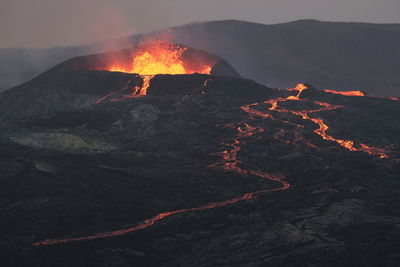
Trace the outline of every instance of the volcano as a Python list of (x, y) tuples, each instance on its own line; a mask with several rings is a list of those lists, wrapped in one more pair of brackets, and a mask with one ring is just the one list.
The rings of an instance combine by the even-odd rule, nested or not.
[(398, 251), (400, 236), (399, 226), (400, 128), (398, 115), (400, 111), (399, 99), (369, 96), (361, 91), (342, 91), (337, 88), (320, 90), (309, 84), (299, 84), (289, 88), (271, 88), (243, 78), (225, 61), (219, 57), (183, 46), (163, 43), (104, 54), (74, 58), (60, 64), (32, 80), (0, 95), (1, 126), (0, 141), (1, 212), (0, 223), (3, 234), (0, 244), (3, 266), (295, 266), (395, 266), (400, 258)]
[(150, 43), (119, 51), (95, 55), (73, 58), (54, 67), (30, 81), (7, 91), (0, 96), (0, 120), (6, 120), (46, 114), (61, 111), (66, 111), (88, 106), (97, 102), (106, 95), (113, 94), (118, 90), (123, 90), (126, 96), (145, 95), (147, 90), (151, 85), (150, 81), (156, 74), (170, 74), (174, 75), (181, 74), (206, 74), (217, 76), (240, 77), (238, 73), (225, 61), (219, 57), (206, 52), (179, 45), (172, 44), (167, 42), (154, 41)]

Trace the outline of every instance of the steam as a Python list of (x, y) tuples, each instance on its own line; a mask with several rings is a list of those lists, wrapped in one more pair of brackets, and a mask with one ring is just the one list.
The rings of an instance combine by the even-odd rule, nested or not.
[[(51, 67), (71, 57), (121, 49), (132, 45), (130, 36), (137, 31), (127, 22), (121, 7), (113, 1), (103, 0), (71, 0), (63, 2), (56, 2), (43, 0), (27, 1), (16, 0), (0, 4), (2, 10), (8, 10), (10, 14), (19, 10), (25, 10), (32, 9), (34, 14), (25, 14), (12, 24), (0, 23), (0, 29), (5, 32), (12, 30), (12, 38), (19, 46), (24, 47), (28, 44), (31, 48), (5, 49), (0, 49), (0, 92), (27, 81)], [(60, 46), (49, 49), (40, 48), (45, 39), (50, 43)], [(7, 23), (7, 12), (2, 12), (2, 16)], [(2, 45), (7, 46), (7, 40), (2, 39)], [(37, 6), (47, 7), (38, 11)]]

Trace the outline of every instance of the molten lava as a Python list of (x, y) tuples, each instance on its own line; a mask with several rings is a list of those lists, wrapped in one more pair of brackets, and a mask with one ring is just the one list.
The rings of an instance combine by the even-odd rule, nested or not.
[(351, 91), (343, 91), (327, 90), (322, 90), (325, 92), (347, 96), (365, 96), (367, 95), (363, 92), (359, 90)]
[(309, 88), (304, 84), (296, 84), (298, 85), (294, 88), (288, 89), (288, 91), (296, 91), (298, 92), (296, 96), (290, 96), (286, 99), (293, 100), (299, 100), (300, 96), (304, 90), (306, 90)]
[(212, 67), (210, 64), (190, 64), (190, 62), (185, 62), (183, 55), (187, 49), (186, 47), (182, 47), (168, 43), (157, 43), (155, 44), (147, 45), (139, 48), (132, 57), (132, 61), (127, 63), (118, 62), (110, 65), (107, 70), (130, 73), (136, 73), (142, 75), (146, 75), (169, 74), (173, 75), (178, 74), (194, 74), (192, 73), (210, 74)]
[[(320, 136), (325, 140), (333, 141), (350, 151), (357, 151), (367, 153), (371, 155), (375, 155), (381, 158), (386, 158), (390, 157), (386, 154), (384, 149), (368, 146), (360, 142), (358, 149), (355, 145), (354, 141), (335, 138), (328, 134), (327, 132), (329, 128), (327, 124), (320, 118), (311, 118), (309, 114), (324, 111), (328, 111), (343, 108), (343, 106), (336, 105), (332, 105), (328, 103), (320, 102), (316, 101), (312, 102), (322, 107), (316, 110), (306, 111), (293, 111), (281, 108), (277, 110), (278, 103), (290, 100), (301, 101), (300, 96), (303, 91), (308, 89), (307, 85), (301, 84), (292, 89), (288, 89), (288, 91), (296, 91), (299, 93), (295, 96), (290, 96), (285, 99), (280, 98), (275, 100), (266, 101), (266, 103), (272, 104), (269, 110), (276, 110), (282, 112), (286, 112), (291, 113), (300, 117), (305, 120), (309, 120), (316, 124), (319, 128), (313, 131)], [(356, 91), (342, 92), (330, 90), (324, 90), (329, 92), (338, 94), (345, 93), (349, 93), (342, 95), (351, 96), (356, 95), (361, 97), (360, 93), (365, 95), (362, 91)]]
[(139, 91), (137, 91), (137, 87), (134, 88), (136, 88), (134, 94), (133, 94), (134, 96), (139, 95), (147, 95), (147, 90), (150, 86), (150, 83), (151, 79), (156, 75), (145, 75), (147, 76), (142, 76), (143, 80), (143, 84)]

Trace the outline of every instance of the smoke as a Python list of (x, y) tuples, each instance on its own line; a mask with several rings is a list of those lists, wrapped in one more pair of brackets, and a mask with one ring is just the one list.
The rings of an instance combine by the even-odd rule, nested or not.
[(14, 0), (1, 0), (0, 5), (0, 32), (1, 40), (0, 47), (36, 47), (65, 46), (97, 42), (139, 32), (146, 32), (197, 21), (203, 21), (229, 19), (247, 20), (267, 24), (311, 18), (315, 19), (336, 21), (400, 22), (398, 12), (400, 6), (400, 1), (396, 0), (333, 0), (250, 0), (246, 1), (238, 0), (195, 0), (171, 0), (167, 1), (153, 0)]
[[(126, 13), (123, 11), (121, 6), (116, 5), (114, 1), (100, 0), (102, 1), (94, 0), (85, 0), (83, 6), (81, 0), (73, 0), (80, 8), (81, 16), (85, 16), (85, 14), (91, 14), (91, 20), (87, 22), (88, 26), (87, 29), (89, 40), (96, 41), (90, 47), (91, 52), (95, 53), (107, 51), (117, 50), (122, 48), (131, 46), (132, 44), (131, 36), (137, 32), (133, 26), (134, 25), (130, 25), (126, 18)], [(92, 10), (95, 5), (96, 9), (96, 14), (92, 14)]]
[[(137, 31), (127, 22), (124, 11), (115, 1), (105, 0), (71, 0), (65, 1), (43, 0), (28, 1), (22, 0), (14, 0), (12, 1), (1, 1), (0, 6), (1, 18), (0, 29), (1, 43), (1, 47), (13, 46), (24, 47), (29, 47), (29, 49), (0, 49), (0, 92), (26, 81), (49, 68), (71, 57), (75, 56), (119, 49), (130, 46), (130, 36)], [(40, 47), (47, 44), (58, 46), (51, 49), (44, 49)]]
[[(195, 21), (230, 19), (248, 20), (264, 23), (284, 22), (302, 18), (315, 18), (325, 20), (391, 22), (399, 22), (398, 12), (400, 5), (400, 0), (339, 0), (335, 1), (327, 0), (251, 0), (247, 1), (235, 0), (204, 0), (200, 1), (188, 0), (173, 0), (167, 1), (151, 0), (4, 0), (0, 2), (0, 47), (18, 47), (41, 48), (53, 46), (63, 46), (64, 48), (55, 48), (48, 50), (0, 50), (0, 91), (29, 79), (56, 64), (73, 56), (116, 50), (149, 41), (148, 35), (133, 38), (127, 37), (139, 32), (156, 30)], [(271, 62), (284, 62), (277, 57), (278, 53), (268, 52), (286, 45), (286, 42), (277, 46), (271, 46), (270, 50), (261, 48), (246, 50), (247, 40), (249, 44), (261, 43), (258, 39), (246, 40), (242, 34), (235, 35), (236, 28), (218, 29), (200, 29), (200, 27), (187, 27), (187, 32), (163, 32), (154, 38), (173, 41), (217, 54), (234, 66), (243, 76), (248, 77), (262, 71), (255, 66), (264, 64), (259, 62), (267, 55)], [(259, 79), (276, 85), (282, 78), (282, 74), (273, 75), (268, 72)], [(285, 56), (285, 65), (298, 65), (294, 58)], [(96, 44), (91, 46), (65, 47), (80, 44)], [(264, 44), (274, 43), (274, 39), (265, 40)], [(280, 73), (284, 73), (285, 66), (281, 66)], [(259, 51), (257, 55), (250, 52)], [(240, 36), (232, 39), (231, 36)]]
[(65, 1), (43, 0), (28, 1), (22, 0), (14, 0), (12, 1), (1, 1), (0, 7), (1, 12), (0, 35), (2, 39), (1, 47), (23, 47), (36, 48), (52, 46), (66, 46), (87, 44), (114, 39), (124, 36), (134, 34), (135, 30), (126, 19), (126, 14), (121, 6), (116, 3), (119, 1), (103, 0), (71, 0)]

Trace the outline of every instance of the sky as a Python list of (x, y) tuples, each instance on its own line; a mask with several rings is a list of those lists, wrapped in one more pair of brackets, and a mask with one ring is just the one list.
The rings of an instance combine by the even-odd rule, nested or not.
[(382, 23), (400, 23), (400, 0), (199, 0), (195, 1), (191, 0), (0, 0), (0, 48), (24, 47), (29, 48), (43, 48), (84, 44), (88, 44), (143, 32), (147, 32), (188, 23), (214, 20), (233, 19), (250, 21), (268, 24), (287, 22), (302, 19), (316, 19), (328, 21), (348, 21)]

